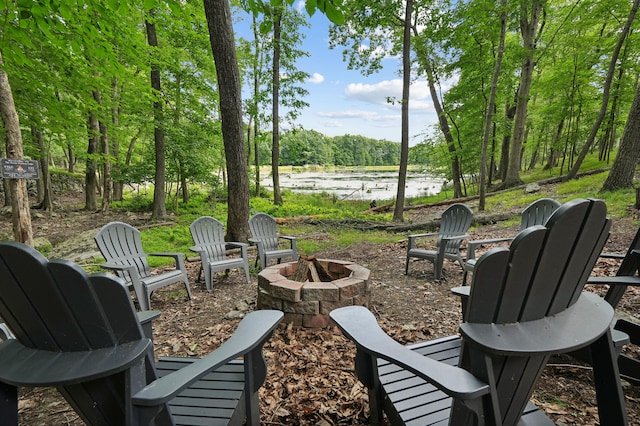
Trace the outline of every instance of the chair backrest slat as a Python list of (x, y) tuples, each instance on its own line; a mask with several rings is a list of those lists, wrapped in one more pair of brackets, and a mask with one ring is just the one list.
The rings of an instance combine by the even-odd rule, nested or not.
[(224, 226), (221, 222), (214, 218), (209, 216), (203, 216), (194, 221), (190, 226), (190, 230), (195, 244), (200, 247), (204, 248), (210, 261), (219, 261), (226, 259), (226, 245), (224, 231)]
[(277, 228), (275, 219), (267, 214), (263, 213), (258, 213), (249, 218), (249, 225), (251, 233), (254, 238), (260, 239), (264, 246), (266, 251), (271, 251), (277, 249), (278, 245)]
[(544, 225), (546, 221), (551, 215), (561, 204), (556, 200), (549, 198), (542, 198), (533, 202), (522, 211), (521, 218), (520, 230), (536, 225)]
[[(439, 243), (442, 237), (463, 235), (467, 233), (473, 219), (473, 213), (469, 207), (461, 203), (455, 203), (444, 211), (441, 216), (441, 221), (439, 233)], [(445, 253), (458, 254), (461, 242), (461, 241), (449, 241), (445, 243)]]
[[(476, 263), (467, 310), (466, 321), (470, 323), (499, 324), (511, 324), (537, 320), (563, 311), (576, 302), (593, 267), (608, 237), (611, 223), (606, 216), (606, 205), (600, 200), (574, 200), (561, 206), (548, 219), (545, 227), (538, 225), (526, 228), (513, 241), (510, 248), (499, 248), (488, 251)], [(538, 376), (548, 359), (547, 355), (521, 356), (517, 357), (491, 355), (491, 366), (494, 372), (488, 371), (483, 360), (488, 355), (471, 344), (464, 345), (460, 364), (488, 383), (495, 383), (500, 402), (500, 415), (504, 424), (514, 424), (521, 415), (529, 399)]]
[[(121, 222), (110, 222), (101, 228), (96, 234), (95, 239), (99, 249), (107, 262), (112, 262), (120, 265), (135, 266), (141, 278), (150, 276), (150, 269), (147, 261), (147, 257), (142, 247), (142, 243), (139, 231), (134, 227), (128, 224)], [(118, 275), (127, 281), (131, 281), (128, 273), (118, 271)]]
[[(616, 276), (635, 276), (639, 271), (640, 266), (638, 263), (638, 257), (631, 253), (635, 250), (640, 250), (640, 228), (639, 228), (627, 251), (627, 252), (619, 266)], [(628, 287), (625, 285), (611, 285), (608, 290), (604, 299), (615, 308), (619, 303)]]
[[(108, 347), (115, 344), (142, 339), (143, 333), (137, 320), (128, 291), (124, 285), (100, 285), (106, 280), (112, 281), (116, 278), (101, 273), (91, 277), (81, 268), (65, 260), (48, 261), (36, 250), (7, 244), (0, 245), (0, 274), (4, 287), (0, 300), (0, 315), (19, 340), (26, 346), (45, 350), (64, 351), (80, 351)], [(122, 309), (113, 312), (115, 306), (122, 307), (123, 302), (131, 306), (131, 312)]]
[[(88, 275), (81, 267), (67, 260), (49, 261), (33, 248), (19, 243), (7, 242), (0, 244), (0, 280), (2, 287), (0, 294), (0, 315), (14, 334), (17, 341), (27, 347), (54, 352), (83, 352), (95, 349), (110, 348), (120, 344), (140, 341), (144, 335), (125, 284), (121, 279), (107, 274)], [(125, 424), (127, 405), (131, 403), (128, 385), (130, 379), (125, 371), (108, 376), (72, 385), (58, 386), (59, 391), (87, 424)], [(146, 370), (146, 379), (155, 380), (155, 371), (151, 367)], [(165, 410), (161, 424), (172, 424)], [(152, 354), (148, 353), (147, 365), (151, 366)]]

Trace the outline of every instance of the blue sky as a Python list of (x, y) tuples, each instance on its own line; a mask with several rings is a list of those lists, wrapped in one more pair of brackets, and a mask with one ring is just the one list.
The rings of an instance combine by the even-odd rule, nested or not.
[[(330, 49), (328, 41), (329, 21), (323, 14), (317, 13), (309, 20), (311, 27), (301, 29), (305, 35), (301, 49), (310, 53), (309, 57), (299, 59), (298, 69), (307, 72), (311, 77), (304, 85), (310, 94), (306, 100), (309, 105), (296, 120), (296, 124), (306, 129), (312, 129), (329, 136), (337, 136), (346, 134), (361, 135), (372, 138), (401, 142), (401, 113), (399, 103), (392, 105), (387, 102), (388, 98), (402, 99), (401, 60), (397, 57), (384, 58), (382, 70), (366, 77), (357, 70), (348, 70), (342, 56), (342, 48)], [(425, 79), (413, 80), (411, 88), (409, 105), (410, 145), (415, 145), (423, 139), (422, 134), (432, 132), (433, 125), (437, 123), (437, 119)], [(234, 23), (234, 29), (238, 35), (252, 40), (251, 34), (248, 30), (248, 20)]]

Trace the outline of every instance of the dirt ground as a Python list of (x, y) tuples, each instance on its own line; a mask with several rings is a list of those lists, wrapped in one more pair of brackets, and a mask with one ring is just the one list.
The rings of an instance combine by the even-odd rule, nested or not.
[[(324, 329), (301, 329), (283, 323), (264, 348), (270, 372), (260, 393), (262, 425), (366, 425), (368, 417), (367, 390), (357, 381), (353, 372), (355, 348), (334, 326)], [(445, 261), (443, 281), (433, 282), (433, 266), (427, 261), (411, 261), (409, 275), (404, 275), (407, 233), (399, 234), (396, 242), (386, 244), (356, 243), (346, 248), (314, 253), (318, 258), (333, 258), (352, 261), (370, 269), (373, 289), (371, 309), (385, 330), (398, 341), (408, 343), (456, 333), (461, 317), (459, 300), (449, 290), (462, 283), (462, 272), (458, 264)], [(253, 272), (251, 285), (247, 285), (242, 272), (234, 271), (226, 278), (222, 273), (216, 276), (213, 293), (206, 292), (203, 281), (197, 282), (198, 262), (187, 262), (194, 300), (188, 302), (183, 285), (177, 284), (154, 292), (151, 299), (152, 308), (163, 312), (154, 325), (155, 355), (202, 356), (214, 349), (232, 333), (239, 320), (225, 318), (242, 300), (254, 309), (257, 295), (257, 277)], [(592, 375), (589, 367), (569, 357), (556, 357), (548, 365), (533, 397), (535, 403), (546, 411), (558, 425), (598, 425)], [(77, 425), (82, 423), (63, 399), (53, 389), (20, 389), (20, 425)], [(37, 214), (33, 221), (35, 236), (47, 236), (55, 245), (70, 234), (98, 227), (111, 220), (123, 220), (138, 226), (145, 221), (138, 216), (135, 222), (122, 212), (113, 212), (106, 216), (74, 210), (59, 209), (53, 221)], [(635, 211), (629, 219), (616, 221), (606, 251), (625, 252), (637, 229), (639, 216)], [(640, 425), (640, 388), (624, 381), (624, 388), (630, 424)], [(472, 229), (473, 239), (514, 235), (518, 227), (495, 224)], [(440, 216), (444, 206), (408, 211), (407, 219), (414, 223), (427, 222)], [(621, 314), (638, 318), (640, 300), (638, 291), (628, 291), (622, 304)], [(603, 260), (594, 270), (597, 275), (615, 274), (617, 263)], [(323, 229), (319, 228), (312, 233), (296, 235), (300, 239), (324, 239)], [(1, 217), (0, 230), (11, 230), (10, 218)], [(638, 348), (625, 348), (640, 358)]]

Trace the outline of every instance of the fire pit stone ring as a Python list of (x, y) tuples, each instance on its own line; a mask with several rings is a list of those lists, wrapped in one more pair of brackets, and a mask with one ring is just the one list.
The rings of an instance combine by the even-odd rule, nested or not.
[(258, 275), (258, 290), (257, 309), (275, 309), (283, 311), (285, 315), (282, 323), (311, 328), (324, 328), (330, 325), (329, 311), (340, 307), (355, 305), (369, 306), (371, 294), (370, 281), (370, 270), (352, 262), (329, 259), (314, 259), (315, 263), (331, 276), (331, 280), (299, 282), (293, 279), (300, 262), (292, 262), (277, 264), (263, 269)]

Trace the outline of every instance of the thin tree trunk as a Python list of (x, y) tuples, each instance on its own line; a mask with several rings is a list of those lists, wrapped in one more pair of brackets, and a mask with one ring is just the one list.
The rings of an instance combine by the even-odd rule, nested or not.
[(523, 43), (523, 47), (526, 53), (522, 62), (520, 83), (517, 96), (516, 111), (508, 166), (505, 177), (501, 187), (506, 188), (519, 185), (522, 183), (520, 176), (522, 146), (524, 142), (526, 121), (531, 86), (535, 64), (534, 55), (536, 47), (536, 37), (538, 30), (538, 26), (540, 15), (542, 11), (542, 3), (538, 0), (533, 0), (531, 10), (531, 17), (528, 16), (529, 12), (523, 2), (520, 13), (521, 13), (520, 24)]
[(249, 236), (248, 222), (249, 214), (249, 189), (246, 162), (242, 114), (242, 107), (240, 78), (236, 55), (236, 49), (230, 8), (228, 0), (204, 0), (204, 7), (209, 29), (210, 38), (216, 69), (220, 99), (220, 108), (226, 163), (229, 174), (228, 187), (228, 195), (227, 239), (235, 241), (247, 241)]
[(98, 182), (96, 174), (97, 170), (97, 163), (95, 157), (98, 153), (98, 149), (100, 137), (100, 133), (98, 119), (93, 111), (89, 113), (88, 126), (88, 143), (85, 176), (85, 210), (92, 211), (97, 211), (97, 199), (96, 195)]
[(102, 121), (99, 121), (99, 125), (101, 132), (100, 138), (102, 151), (103, 161), (103, 193), (101, 209), (102, 212), (107, 212), (110, 206), (112, 194), (111, 181), (111, 165), (109, 143), (109, 139), (107, 135), (107, 128)]
[(255, 196), (260, 196), (260, 161), (259, 142), (258, 144), (260, 130), (259, 115), (259, 108), (258, 99), (260, 86), (259, 73), (262, 61), (259, 58), (259, 33), (255, 15), (253, 15), (253, 26), (254, 38), (255, 56), (253, 64), (254, 70), (253, 88), (254, 122), (253, 142), (254, 146), (255, 179)]
[[(112, 81), (112, 96), (115, 104), (111, 111), (112, 123), (114, 129), (117, 129), (119, 124), (120, 109), (118, 105), (118, 87), (117, 80), (115, 77)], [(120, 143), (119, 138), (111, 138), (111, 147), (112, 145), (111, 153), (114, 160), (113, 169), (117, 170), (120, 165)], [(113, 189), (112, 198), (115, 201), (121, 201), (123, 196), (123, 186), (122, 182), (115, 182), (112, 181), (111, 185)], [(112, 172), (110, 176), (114, 176)]]
[(409, 139), (409, 103), (411, 68), (411, 22), (413, 10), (413, 0), (407, 0), (405, 9), (403, 43), (403, 86), (401, 110), (401, 146), (398, 185), (393, 220), (395, 222), (403, 222), (404, 218), (403, 214), (404, 208), (406, 179), (408, 163)]
[(615, 69), (620, 51), (627, 37), (640, 5), (640, 0), (634, 0), (629, 16), (621, 32), (617, 43), (612, 54), (605, 82), (603, 87), (602, 102), (600, 110), (592, 128), (588, 138), (571, 169), (566, 176), (564, 180), (570, 180), (576, 177), (581, 165), (595, 140), (598, 131), (607, 111), (611, 85), (615, 73)]
[[(157, 220), (163, 220), (167, 215), (165, 201), (165, 176), (166, 172), (165, 155), (165, 137), (163, 125), (163, 109), (161, 97), (161, 83), (159, 66), (154, 63), (151, 70), (151, 84), (154, 91), (154, 101), (153, 105), (154, 117), (154, 130), (155, 162), (154, 195), (152, 213), (152, 219)], [(153, 22), (145, 21), (148, 44), (157, 50), (158, 43), (155, 26)], [(154, 11), (150, 10), (150, 16), (154, 17)]]
[[(14, 101), (8, 77), (3, 66), (3, 59), (0, 52), (0, 113), (4, 126), (6, 142), (6, 148), (7, 158), (12, 159), (23, 159), (23, 146), (19, 120)], [(33, 235), (26, 180), (24, 179), (7, 179), (11, 200), (13, 233), (15, 240), (33, 246)]]
[(279, 205), (283, 205), (279, 182), (279, 92), (280, 78), (279, 74), (280, 68), (280, 58), (281, 22), (282, 12), (275, 8), (274, 11), (274, 40), (272, 70), (273, 89), (272, 90), (272, 162), (271, 160), (274, 197), (274, 204)]
[(611, 191), (624, 188), (631, 188), (633, 185), (633, 180), (636, 168), (640, 159), (640, 85), (636, 92), (632, 106), (628, 117), (623, 136), (616, 158), (607, 178), (603, 184), (602, 191)]
[(72, 144), (69, 140), (67, 143), (67, 150), (66, 150), (68, 158), (69, 163), (68, 164), (68, 172), (71, 173), (75, 173), (76, 156), (75, 155)]
[[(439, 125), (440, 129), (444, 135), (448, 150), (451, 155), (451, 162), (452, 180), (454, 192), (454, 197), (462, 197), (461, 174), (459, 160), (456, 150), (455, 143), (445, 114), (442, 105), (440, 104), (438, 94), (435, 86), (436, 82), (431, 64), (428, 55), (421, 51), (422, 60), (427, 76), (427, 80), (435, 111), (438, 117)], [(414, 35), (418, 35), (416, 27), (413, 28)], [(415, 48), (420, 51), (419, 45)]]
[(49, 170), (49, 156), (48, 151), (45, 145), (43, 136), (41, 131), (34, 126), (31, 127), (32, 135), (39, 149), (40, 153), (39, 161), (41, 173), (40, 179), (42, 190), (42, 197), (39, 201), (39, 208), (49, 212), (53, 211), (53, 204), (51, 182)]
[(492, 80), (488, 105), (485, 120), (485, 125), (480, 160), (479, 208), (478, 206), (479, 211), (485, 211), (486, 185), (486, 163), (488, 147), (491, 134), (493, 115), (495, 108), (495, 101), (498, 82), (504, 50), (506, 34), (506, 12), (507, 0), (501, 0), (501, 6), (502, 10), (500, 16), (501, 29), (498, 49)]

